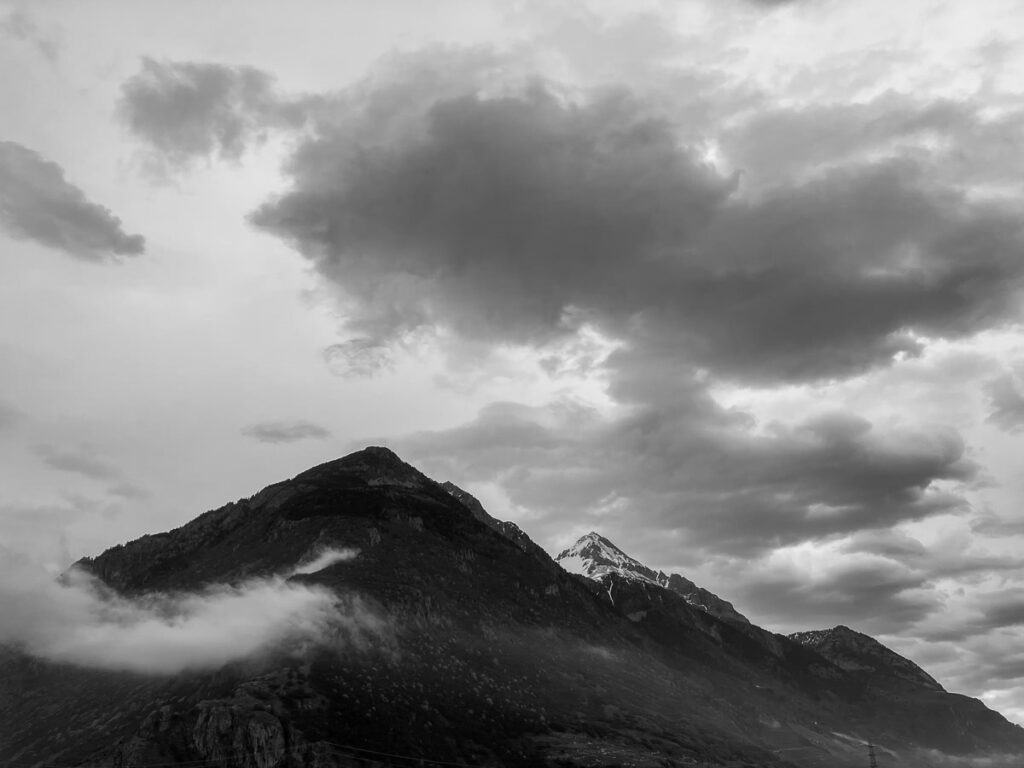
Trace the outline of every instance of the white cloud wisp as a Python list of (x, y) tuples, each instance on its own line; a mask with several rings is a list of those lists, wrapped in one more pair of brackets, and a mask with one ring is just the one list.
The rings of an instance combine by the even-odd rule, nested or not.
[(384, 630), (386, 624), (357, 597), (342, 597), (322, 587), (291, 582), (280, 576), (251, 580), (237, 586), (217, 585), (199, 593), (151, 594), (131, 599), (113, 594), (85, 573), (72, 569), (60, 580), (8, 552), (0, 567), (0, 642), (48, 660), (104, 669), (167, 675), (189, 670), (211, 669), (264, 651), (287, 640), (343, 647), (361, 647)]

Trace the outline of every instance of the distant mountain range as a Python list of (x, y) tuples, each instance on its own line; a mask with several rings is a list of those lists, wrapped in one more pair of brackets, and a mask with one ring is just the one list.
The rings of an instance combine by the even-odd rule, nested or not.
[(281, 584), (329, 595), (336, 615), (301, 624), (310, 634), (279, 639), (260, 652), (212, 666), (169, 674), (101, 670), (38, 658), (27, 648), (0, 649), (0, 766), (243, 766), (247, 768), (321, 768), (350, 765), (591, 766), (867, 766), (867, 744), (873, 744), (880, 765), (998, 765), (1005, 755), (1024, 755), (1024, 731), (974, 699), (946, 692), (928, 673), (871, 638), (844, 627), (783, 636), (755, 626), (729, 603), (681, 576), (652, 571), (594, 532), (552, 558), (516, 525), (492, 518), (474, 497), (450, 482), (437, 484), (384, 448), (366, 448), (210, 512), (173, 531), (146, 536), (77, 563), (76, 570), (93, 578), (96, 600), (156, 605), (168, 595), (243, 594), (247, 584)]

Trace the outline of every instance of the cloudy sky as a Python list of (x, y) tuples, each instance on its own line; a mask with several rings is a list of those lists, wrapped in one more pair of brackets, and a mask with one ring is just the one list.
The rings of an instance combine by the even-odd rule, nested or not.
[(515, 520), (552, 553), (594, 528), (649, 565), (679, 571), (717, 592), (756, 622), (781, 632), (844, 624), (873, 634), (921, 664), (952, 690), (971, 693), (1024, 724), (1024, 475), (1019, 471), (1024, 422), (1024, 151), (1024, 9), (1014, 0), (958, 3), (935, 0), (710, 0), (666, 3), (418, 2), (40, 2), (0, 5), (0, 396), (0, 543), (6, 556), (53, 570), (126, 539), (164, 529), (365, 444), (387, 444), (430, 475), (475, 492), (495, 516)]

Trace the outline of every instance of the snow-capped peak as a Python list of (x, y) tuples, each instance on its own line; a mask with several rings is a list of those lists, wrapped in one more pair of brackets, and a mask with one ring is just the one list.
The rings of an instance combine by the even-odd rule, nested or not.
[(653, 571), (626, 554), (606, 538), (593, 531), (581, 537), (575, 544), (559, 553), (555, 559), (565, 570), (598, 580), (604, 575), (613, 573), (621, 577), (633, 580), (640, 580), (661, 585), (666, 578), (664, 574)]
[(613, 575), (622, 579), (649, 583), (672, 591), (683, 597), (690, 605), (723, 619), (742, 624), (749, 624), (748, 620), (729, 603), (678, 574), (667, 575), (663, 572), (651, 569), (626, 554), (609, 540), (595, 532), (590, 532), (581, 537), (573, 545), (559, 553), (555, 559), (565, 570), (598, 581)]

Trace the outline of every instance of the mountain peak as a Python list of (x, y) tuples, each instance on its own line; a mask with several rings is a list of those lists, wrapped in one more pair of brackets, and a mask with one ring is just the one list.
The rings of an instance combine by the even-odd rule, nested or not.
[(388, 448), (381, 446), (371, 446), (312, 468), (295, 477), (296, 481), (325, 480), (358, 477), (370, 485), (397, 485), (409, 487), (419, 486), (430, 481), (422, 473), (402, 460), (398, 455)]
[(618, 549), (610, 540), (593, 531), (592, 531), (580, 537), (574, 546), (579, 546), (585, 543), (592, 543), (599, 544), (622, 553), (622, 550)]
[(648, 583), (673, 591), (681, 596), (692, 606), (723, 619), (742, 624), (749, 624), (748, 620), (729, 603), (678, 574), (667, 575), (660, 571), (655, 571), (631, 557), (604, 536), (592, 531), (578, 538), (573, 545), (559, 553), (555, 559), (565, 570), (598, 581), (613, 575), (630, 581)]
[(627, 555), (609, 540), (592, 530), (578, 539), (573, 545), (559, 553), (555, 559), (568, 571), (596, 579), (608, 573), (615, 573), (624, 577), (658, 583), (658, 574)]

